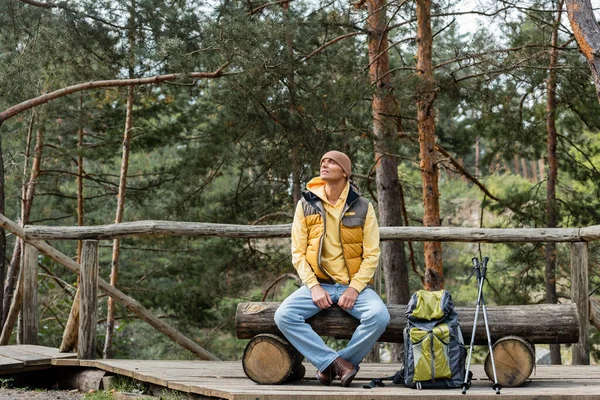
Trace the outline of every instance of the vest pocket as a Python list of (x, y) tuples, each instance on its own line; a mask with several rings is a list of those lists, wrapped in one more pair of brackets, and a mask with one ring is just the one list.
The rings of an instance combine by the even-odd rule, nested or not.
[(365, 222), (365, 218), (363, 218), (356, 216), (346, 216), (342, 218), (342, 225), (346, 227), (360, 227), (364, 226)]

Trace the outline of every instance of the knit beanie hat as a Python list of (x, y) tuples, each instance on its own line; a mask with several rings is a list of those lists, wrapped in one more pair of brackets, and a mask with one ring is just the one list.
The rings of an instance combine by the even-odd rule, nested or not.
[(351, 176), (351, 162), (349, 157), (345, 154), (341, 152), (333, 150), (334, 151), (329, 151), (322, 156), (321, 162), (326, 158), (333, 160), (340, 165), (343, 170), (346, 173), (348, 180)]

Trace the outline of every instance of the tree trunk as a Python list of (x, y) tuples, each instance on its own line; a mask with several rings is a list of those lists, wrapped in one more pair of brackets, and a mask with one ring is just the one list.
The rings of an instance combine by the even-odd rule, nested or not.
[(475, 177), (477, 177), (477, 179), (481, 179), (480, 166), (480, 137), (478, 136), (476, 137), (475, 146)]
[[(553, 27), (551, 42), (551, 51), (547, 84), (547, 97), (546, 118), (548, 165), (548, 174), (546, 198), (546, 216), (548, 228), (556, 228), (558, 218), (556, 204), (557, 160), (556, 103), (556, 95), (557, 79), (556, 68), (558, 57), (558, 31), (560, 24), (563, 4), (563, 0), (558, 0), (558, 6), (557, 17)], [(558, 299), (556, 288), (556, 247), (555, 243), (547, 243), (545, 246), (545, 256), (546, 260), (545, 273), (545, 277), (546, 303), (553, 304), (557, 303)], [(550, 348), (551, 364), (561, 364), (560, 345), (551, 345)]]
[[(376, 169), (377, 196), (379, 212), (379, 226), (402, 226), (402, 202), (401, 190), (398, 177), (398, 163), (395, 157), (396, 141), (400, 121), (390, 116), (397, 114), (397, 100), (393, 92), (390, 79), (390, 67), (389, 63), (386, 8), (386, 0), (370, 0), (366, 2), (368, 12), (367, 25), (368, 34), (369, 74), (370, 80), (374, 87), (372, 99), (373, 128)], [(410, 297), (408, 274), (404, 249), (404, 242), (398, 241), (381, 243), (381, 260), (384, 274), (386, 298), (388, 304), (406, 303)], [(392, 350), (392, 361), (398, 361), (402, 359), (402, 347), (394, 346)]]
[[(430, 0), (417, 0), (417, 73), (421, 81), (417, 101), (417, 113), (420, 149), (420, 167), (422, 180), (424, 212), (423, 221), (423, 226), (440, 226), (439, 196), (438, 181), (438, 171), (436, 159), (434, 113), (434, 104), (436, 97), (436, 91), (434, 83), (432, 60), (431, 2)], [(424, 242), (424, 251), (426, 271), (425, 276), (425, 290), (438, 290), (443, 288), (444, 284), (442, 257), (442, 247), (440, 242)]]
[[(77, 147), (78, 151), (77, 168), (78, 166), (77, 175), (77, 218), (78, 226), (84, 226), (84, 207), (83, 184), (83, 176), (84, 172), (83, 161), (83, 137), (84, 139), (83, 118), (80, 122), (80, 126), (78, 132), (78, 142)], [(81, 263), (81, 254), (83, 241), (79, 239), (77, 250), (77, 263)], [(80, 114), (83, 114), (83, 97), (80, 95)]]
[[(77, 280), (77, 289), (73, 301), (69, 316), (63, 334), (62, 340), (59, 349), (60, 352), (69, 352), (76, 348), (78, 341), (79, 311), (80, 299), (79, 287), (80, 279), (78, 275)], [(83, 164), (83, 142), (84, 132), (82, 118), (78, 132), (78, 143), (77, 147), (78, 151), (77, 169), (77, 216), (78, 226), (84, 226), (84, 208), (83, 185), (83, 175), (84, 171)], [(77, 263), (81, 264), (81, 256), (83, 241), (78, 239), (77, 254)], [(83, 96), (80, 95), (80, 114), (82, 117), (83, 111)]]
[[(290, 155), (292, 172), (292, 200), (294, 209), (298, 202), (300, 201), (302, 192), (301, 181), (301, 177), (302, 163), (299, 156), (299, 148), (297, 143), (293, 140), (289, 142), (292, 144)], [(288, 83), (287, 83), (290, 99), (290, 107), (292, 114), (296, 111), (294, 102), (295, 100), (295, 83), (294, 70), (292, 68), (287, 77)], [(294, 61), (293, 37), (288, 30), (286, 35), (287, 55), (287, 61), (291, 66)], [(283, 9), (286, 16), (286, 24), (289, 24), (289, 9), (290, 1), (281, 3), (282, 9)], [(297, 136), (292, 133), (293, 137)]]
[(571, 26), (581, 51), (587, 59), (596, 88), (597, 99), (600, 101), (600, 26), (596, 20), (590, 0), (566, 0), (566, 7)]
[[(131, 136), (133, 125), (134, 85), (128, 87), (127, 96), (126, 117), (123, 144), (122, 161), (120, 175), (120, 179), (115, 222), (117, 224), (122, 222), (125, 202), (127, 175), (129, 160)], [(109, 297), (107, 307), (106, 334), (103, 352), (103, 358), (107, 359), (112, 357), (112, 346), (114, 335), (114, 331), (116, 302), (114, 298)], [(131, 0), (130, 8), (128, 38), (129, 50), (128, 48), (129, 60), (129, 78), (134, 79), (135, 52), (135, 18), (136, 0)], [(119, 261), (120, 251), (120, 239), (114, 239), (113, 244), (111, 266), (110, 285), (116, 287), (118, 280)]]
[(537, 170), (538, 165), (537, 161), (531, 161), (532, 178), (532, 182), (536, 183), (539, 181), (538, 176), (538, 168)]
[[(15, 287), (14, 286), (17, 279), (18, 269), (20, 264), (22, 244), (20, 238), (15, 238), (15, 245), (9, 266), (7, 271), (1, 282), (3, 282), (3, 297), (2, 320), (2, 326), (4, 326), (8, 313)], [(21, 218), (22, 220), (25, 208), (24, 199), (26, 199), (28, 183), (25, 179), (28, 173), (31, 142), (33, 134), (35, 114), (33, 111), (29, 123), (27, 133), (26, 145), (24, 153), (23, 174), (22, 190), (21, 197), (22, 201), (21, 208)], [(4, 185), (2, 185), (2, 191), (4, 191)]]
[(542, 158), (538, 160), (539, 168), (540, 181), (544, 181), (546, 179), (545, 172), (545, 166), (544, 159)]
[[(0, 329), (4, 323), (3, 317), (4, 287), (5, 269), (6, 265), (5, 261), (6, 255), (6, 238), (4, 229), (0, 228)], [(0, 133), (0, 212), (3, 216), (5, 213), (5, 176), (3, 156), (2, 136)]]
[[(29, 180), (27, 184), (23, 183), (22, 192), (21, 219), (21, 226), (27, 225), (29, 219), (37, 182), (40, 172), (42, 154), (44, 143), (44, 130), (41, 125), (37, 131), (33, 162), (31, 168)], [(23, 247), (21, 242), (18, 253), (13, 255), (7, 276), (7, 281), (5, 287), (5, 301), (8, 302), (8, 299), (12, 299), (16, 292), (14, 288), (14, 283), (17, 279), (20, 269), (22, 257)], [(29, 127), (28, 132), (26, 155), (24, 163), (24, 175), (25, 177), (28, 165), (30, 143), (32, 134), (34, 117), (32, 116)], [(13, 326), (6, 327), (6, 324), (15, 324), (16, 318), (9, 320), (7, 313), (6, 322), (2, 329), (12, 332)], [(14, 299), (10, 301), (10, 308), (15, 303)], [(18, 303), (19, 308), (21, 303)]]
[[(370, 0), (366, 2), (369, 15), (367, 19), (368, 39), (368, 48), (370, 64), (369, 73), (370, 81), (375, 87), (372, 97), (373, 128), (376, 163), (376, 172), (377, 192), (379, 211), (379, 225), (384, 226), (403, 226), (400, 187), (398, 177), (398, 165), (397, 160), (392, 154), (396, 154), (397, 120), (391, 116), (396, 114), (396, 99), (390, 82), (386, 10), (386, 0)], [(381, 248), (382, 252), (381, 257), (382, 261), (387, 299), (389, 304), (406, 303), (409, 297), (408, 276), (404, 252), (404, 243), (399, 241), (382, 243)]]
[(526, 160), (524, 157), (522, 157), (520, 158), (523, 175), (522, 175), (525, 179), (529, 180), (530, 178)]

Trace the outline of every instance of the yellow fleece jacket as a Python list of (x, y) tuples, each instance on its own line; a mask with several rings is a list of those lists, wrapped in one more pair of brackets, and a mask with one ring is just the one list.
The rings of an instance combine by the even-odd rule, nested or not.
[[(354, 276), (350, 277), (343, 255), (339, 229), (343, 210), (349, 190), (349, 182), (346, 186), (336, 204), (332, 204), (328, 201), (325, 191), (325, 182), (319, 177), (313, 179), (308, 183), (307, 188), (322, 200), (325, 210), (327, 231), (324, 238), (321, 253), (321, 265), (337, 283), (348, 284), (360, 293), (372, 279), (377, 267), (380, 254), (378, 225), (373, 206), (369, 203), (366, 219), (363, 228), (363, 249), (362, 262), (358, 271)], [(298, 202), (292, 227), (292, 262), (302, 281), (310, 288), (319, 283), (313, 270), (306, 258), (308, 231), (301, 202)]]

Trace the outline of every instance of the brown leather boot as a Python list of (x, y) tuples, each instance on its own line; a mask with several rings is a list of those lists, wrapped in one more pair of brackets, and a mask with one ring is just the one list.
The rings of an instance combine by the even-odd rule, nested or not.
[(316, 376), (317, 380), (322, 384), (327, 386), (331, 386), (334, 377), (333, 368), (333, 364), (330, 364), (329, 366), (325, 368), (325, 370), (321, 372), (317, 368)]
[(334, 374), (340, 379), (343, 386), (347, 387), (349, 386), (359, 370), (359, 367), (344, 359), (338, 356), (332, 363)]

